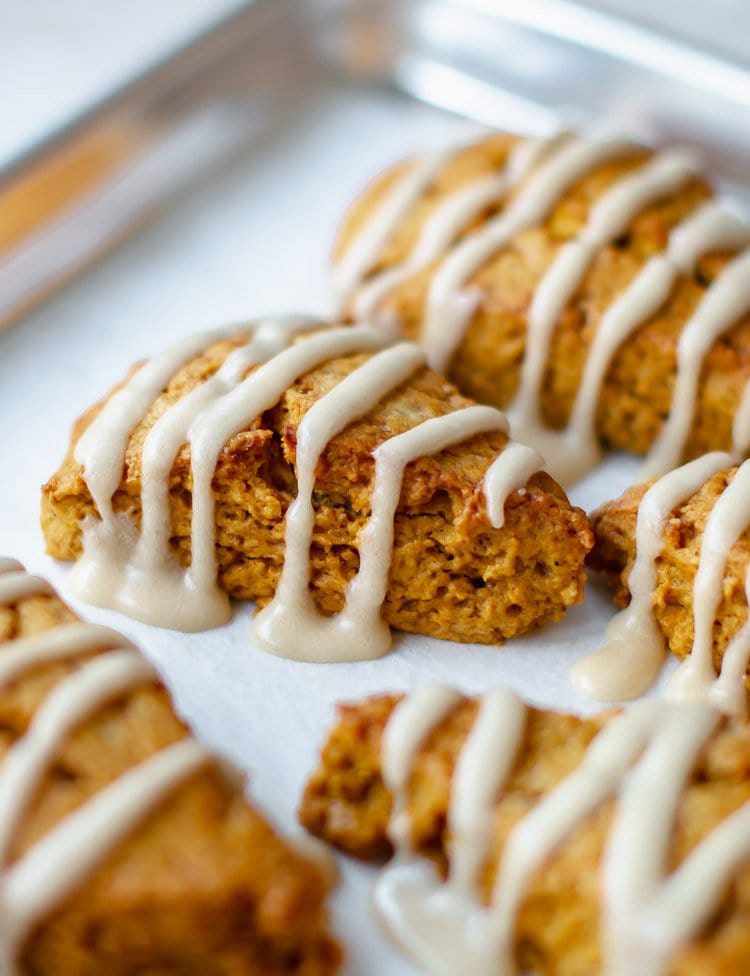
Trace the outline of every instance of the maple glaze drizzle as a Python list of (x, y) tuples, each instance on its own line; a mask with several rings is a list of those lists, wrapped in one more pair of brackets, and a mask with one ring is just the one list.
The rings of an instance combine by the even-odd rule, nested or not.
[[(233, 334), (246, 340), (231, 353), (220, 368), (162, 412), (144, 439), (141, 464), (141, 524), (138, 532), (129, 513), (115, 513), (111, 493), (123, 468), (129, 435), (151, 405), (147, 395), (164, 388), (196, 344), (185, 341), (142, 368), (117, 394), (118, 409), (103, 409), (85, 433), (86, 441), (76, 452), (94, 500), (104, 515), (83, 524), (84, 551), (71, 576), (79, 594), (91, 602), (115, 608), (147, 622), (192, 631), (225, 623), (230, 613), (228, 598), (218, 585), (213, 479), (220, 452), (231, 437), (252, 425), (299, 377), (333, 359), (365, 352), (370, 357), (312, 405), (300, 422), (296, 438), (297, 496), (286, 514), (284, 567), (274, 598), (255, 619), (252, 630), (259, 644), (274, 653), (301, 660), (346, 660), (378, 657), (390, 649), (391, 634), (380, 613), (386, 595), (396, 512), (406, 465), (420, 457), (434, 454), (483, 432), (508, 432), (505, 416), (494, 408), (474, 406), (429, 419), (381, 444), (373, 453), (375, 464), (370, 516), (358, 540), (360, 567), (347, 589), (344, 610), (329, 618), (318, 612), (310, 593), (310, 553), (314, 520), (313, 493), (318, 462), (332, 438), (365, 415), (425, 365), (425, 354), (416, 344), (389, 345), (381, 331), (364, 325), (336, 327), (299, 318), (266, 321)], [(497, 529), (503, 525), (505, 500), (542, 466), (537, 452), (511, 441), (487, 469), (483, 486), (489, 520)], [(170, 474), (183, 443), (189, 446), (192, 485), (191, 566), (183, 568), (171, 550)]]

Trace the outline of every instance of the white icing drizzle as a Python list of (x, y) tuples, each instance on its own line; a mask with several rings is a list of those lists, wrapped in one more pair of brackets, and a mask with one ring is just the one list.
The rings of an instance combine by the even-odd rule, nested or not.
[[(0, 912), (3, 922), (0, 932), (0, 971), (11, 976), (16, 973), (16, 959), (24, 941), (35, 926), (54, 910), (167, 793), (209, 761), (207, 752), (191, 738), (173, 744), (132, 769), (68, 815), (9, 867), (7, 862), (16, 833), (42, 779), (72, 731), (103, 706), (135, 688), (150, 684), (157, 678), (153, 667), (122, 636), (104, 627), (74, 623), (10, 642), (0, 655), (0, 690), (42, 665), (105, 650), (56, 683), (34, 715), (27, 731), (8, 749), (0, 765)], [(21, 586), (6, 586), (24, 575), (12, 560), (0, 561), (0, 606), (39, 593), (39, 578), (29, 576), (30, 583), (24, 593)], [(54, 593), (48, 584), (43, 592)]]
[(36, 713), (26, 733), (6, 754), (0, 767), (0, 861), (7, 859), (10, 844), (24, 811), (64, 740), (79, 724), (105, 704), (138, 686), (150, 683), (156, 679), (156, 672), (139, 652), (132, 650), (118, 650), (101, 655), (88, 662), (55, 686)]
[[(309, 576), (309, 556), (302, 562), (303, 554), (310, 550), (311, 524), (310, 494), (306, 486), (304, 500), (292, 523), (292, 569), (284, 588), (279, 587), (273, 601), (255, 618), (254, 631), (256, 638), (267, 650), (293, 659), (327, 661), (376, 658), (388, 652), (392, 642), (390, 630), (380, 614), (386, 595), (394, 534), (394, 522), (406, 466), (419, 457), (434, 454), (478, 434), (498, 430), (507, 433), (507, 423), (502, 413), (489, 407), (471, 406), (440, 417), (431, 418), (411, 429), (384, 442), (374, 451), (375, 473), (370, 501), (371, 515), (359, 538), (359, 571), (347, 587), (345, 608), (332, 618), (325, 618), (313, 611), (303, 583)], [(496, 513), (505, 502), (495, 495), (490, 504)], [(500, 479), (494, 478), (490, 488), (501, 488)], [(318, 416), (327, 415), (327, 406), (322, 406)], [(312, 482), (311, 474), (306, 474), (306, 485)], [(308, 460), (308, 471), (314, 470)]]
[(510, 152), (506, 164), (500, 172), (491, 174), (462, 187), (447, 197), (427, 219), (411, 252), (403, 262), (380, 272), (362, 285), (354, 299), (354, 312), (357, 319), (388, 325), (384, 318), (378, 315), (378, 306), (386, 296), (401, 284), (439, 258), (454, 242), (461, 231), (488, 207), (501, 201), (536, 166), (553, 150), (571, 139), (570, 133), (560, 133), (548, 140), (520, 140)]
[(750, 382), (746, 382), (743, 391), (740, 403), (733, 420), (732, 431), (732, 449), (734, 454), (738, 456), (744, 456), (750, 453)]
[[(378, 353), (349, 375), (310, 408), (298, 427), (296, 448), (297, 496), (287, 512), (285, 528), (285, 555), (282, 573), (272, 602), (257, 615), (253, 623), (253, 633), (260, 644), (276, 653), (308, 660), (324, 654), (326, 660), (348, 659), (354, 641), (358, 647), (358, 656), (365, 659), (381, 656), (391, 645), (390, 630), (380, 616), (380, 605), (366, 599), (369, 594), (359, 588), (360, 600), (349, 600), (344, 610), (332, 618), (325, 618), (318, 612), (309, 590), (311, 548), (314, 524), (313, 493), (316, 469), (321, 455), (332, 438), (374, 408), (389, 391), (394, 390), (425, 364), (424, 353), (415, 345), (406, 342)], [(390, 565), (391, 547), (377, 546), (377, 556), (386, 573)], [(363, 567), (366, 556), (361, 554), (360, 559)]]
[(411, 846), (410, 824), (407, 807), (407, 793), (411, 772), (419, 750), (436, 727), (461, 700), (460, 694), (452, 689), (437, 685), (430, 685), (403, 699), (394, 712), (385, 729), (382, 746), (382, 775), (384, 784), (391, 793), (393, 805), (388, 830), (389, 837), (395, 848), (410, 850)]
[(695, 176), (697, 169), (693, 159), (680, 151), (654, 157), (642, 166), (615, 181), (591, 208), (587, 223), (578, 237), (563, 246), (537, 288), (529, 311), (525, 358), (522, 365), (519, 389), (508, 413), (516, 435), (539, 446), (551, 471), (565, 483), (573, 482), (597, 463), (601, 453), (595, 429), (596, 410), (601, 385), (613, 354), (631, 329), (642, 322), (662, 293), (661, 282), (652, 269), (611, 306), (599, 327), (587, 361), (567, 429), (559, 433), (544, 426), (539, 402), (554, 329), (564, 310), (581, 284), (597, 252), (623, 234), (640, 212), (666, 195), (674, 192)]
[(735, 325), (750, 309), (750, 250), (746, 250), (731, 261), (708, 290), (698, 307), (681, 332), (677, 346), (677, 372), (670, 413), (643, 467), (642, 476), (648, 479), (677, 465), (683, 452), (695, 413), (697, 393), (703, 361), (715, 342)]
[[(128, 515), (114, 516), (112, 522), (84, 524), (84, 552), (70, 578), (77, 593), (90, 602), (120, 610), (146, 622), (192, 631), (220, 625), (230, 618), (229, 600), (216, 584), (213, 502), (211, 480), (219, 453), (228, 438), (256, 415), (241, 413), (246, 398), (258, 392), (255, 373), (242, 380), (250, 366), (276, 358), (294, 337), (317, 326), (324, 334), (327, 328), (309, 319), (289, 317), (246, 326), (232, 334), (248, 334), (248, 341), (230, 354), (217, 372), (177, 401), (154, 423), (143, 444), (141, 486), (142, 523), (140, 536), (136, 534)], [(168, 543), (172, 532), (169, 502), (169, 476), (182, 444), (190, 443), (193, 480), (192, 566), (184, 570), (172, 554)], [(136, 410), (125, 408), (119, 414), (114, 410), (103, 420), (104, 430), (96, 437), (127, 445), (128, 435), (122, 431), (132, 423)], [(205, 431), (214, 416), (223, 434), (228, 422), (232, 427), (218, 445), (206, 442)], [(142, 409), (139, 389), (131, 392)], [(138, 375), (120, 392), (125, 396)], [(122, 469), (114, 461), (111, 468)], [(203, 348), (210, 344), (203, 338)], [(88, 483), (88, 466), (84, 472)]]
[(663, 664), (665, 649), (664, 637), (654, 618), (652, 600), (656, 584), (656, 563), (662, 549), (665, 527), (672, 511), (695, 493), (707, 479), (733, 462), (730, 454), (715, 452), (697, 459), (669, 473), (652, 485), (644, 495), (638, 509), (635, 534), (636, 557), (627, 582), (631, 597), (630, 604), (610, 621), (606, 631), (604, 648), (576, 663), (571, 672), (571, 678), (576, 688), (584, 694), (602, 701), (614, 701), (635, 698), (642, 694), (653, 684)]
[(0, 943), (0, 963), (5, 963), (6, 972), (13, 973), (13, 961), (25, 939), (37, 924), (69, 896), (76, 888), (165, 798), (210, 761), (210, 754), (195, 740), (188, 738), (167, 747), (132, 768), (67, 817), (48, 833), (20, 860), (7, 871), (0, 885), (0, 904), (3, 910), (3, 934)]
[[(750, 462), (746, 461), (739, 468), (712, 508), (702, 534), (699, 562), (693, 585), (693, 615), (694, 637), (691, 652), (672, 677), (668, 691), (669, 697), (679, 701), (694, 701), (715, 700), (717, 705), (743, 715), (747, 713), (747, 700), (744, 683), (745, 668), (737, 675), (737, 659), (726, 675), (732, 674), (736, 680), (728, 686), (726, 677), (716, 696), (716, 675), (713, 663), (713, 629), (723, 594), (723, 579), (730, 550), (747, 529), (750, 522)], [(740, 637), (740, 644), (733, 649), (733, 655), (741, 660), (742, 654), (738, 647), (747, 646), (744, 637)]]
[(33, 596), (48, 596), (55, 593), (48, 582), (40, 577), (28, 574), (23, 570), (15, 570), (11, 569), (0, 575), (0, 606), (7, 606), (20, 600)]
[[(660, 890), (681, 797), (701, 750), (718, 723), (718, 713), (710, 708), (693, 707), (687, 712), (677, 708), (667, 708), (653, 730), (647, 749), (633, 773), (624, 779), (604, 855), (604, 960), (606, 971), (614, 976), (630, 976), (636, 971), (643, 976), (659, 976), (666, 971), (670, 956), (679, 945), (669, 930), (670, 923), (680, 919), (668, 914), (660, 938), (644, 939), (639, 929), (642, 917), (647, 913), (650, 901)], [(700, 903), (697, 922), (704, 921), (715, 903), (706, 899), (703, 884), (699, 882), (683, 893)], [(721, 891), (708, 893), (720, 897)]]
[(510, 242), (516, 234), (541, 222), (567, 190), (588, 172), (597, 166), (637, 151), (637, 146), (624, 140), (616, 139), (592, 142), (575, 139), (565, 143), (538, 168), (503, 212), (489, 221), (477, 232), (461, 241), (442, 262), (432, 280), (426, 305), (422, 341), (428, 352), (428, 360), (434, 368), (445, 369), (461, 341), (480, 299), (477, 292), (463, 290), (464, 285), (489, 259)]
[[(513, 827), (506, 841), (488, 906), (481, 905), (477, 884), (478, 867), (487, 858), (492, 838), (492, 806), (511, 772), (522, 743), (526, 708), (509, 694), (487, 696), (456, 764), (447, 819), (453, 824), (475, 802), (481, 812), (472, 825), (477, 829), (457, 834), (467, 849), (458, 852), (449, 845), (450, 871), (447, 883), (412, 850), (407, 791), (414, 763), (421, 747), (457, 701), (449, 690), (433, 688), (398, 704), (385, 731), (381, 764), (383, 779), (392, 794), (393, 811), (389, 835), (396, 845), (396, 857), (375, 886), (376, 910), (389, 931), (423, 967), (440, 976), (466, 972), (476, 976), (515, 976), (515, 931), (518, 911), (533, 876), (576, 828), (611, 798), (617, 803), (602, 862), (602, 935), (605, 976), (631, 976), (637, 970), (647, 976), (663, 976), (676, 950), (699, 930), (714, 909), (732, 875), (747, 856), (750, 803), (731, 816), (698, 845), (678, 869), (665, 879), (666, 859), (680, 799), (703, 746), (719, 721), (718, 713), (708, 707), (643, 702), (611, 720), (593, 740), (580, 765)], [(455, 871), (457, 854), (469, 868), (457, 885)], [(701, 873), (709, 865), (706, 884)]]
[[(375, 469), (370, 518), (359, 539), (360, 570), (348, 588), (344, 610), (329, 619), (319, 613), (309, 592), (311, 547), (314, 523), (313, 493), (318, 462), (330, 440), (373, 408), (425, 364), (425, 353), (409, 342), (390, 347), (381, 331), (367, 326), (316, 328), (307, 319), (287, 319), (246, 327), (247, 341), (232, 352), (219, 369), (160, 414), (144, 440), (141, 467), (141, 526), (139, 535), (130, 514), (114, 515), (110, 496), (99, 508), (110, 512), (111, 518), (83, 524), (84, 552), (71, 576), (78, 593), (89, 601), (118, 609), (147, 622), (191, 631), (218, 625), (229, 619), (229, 601), (217, 581), (215, 512), (212, 482), (219, 456), (227, 441), (275, 405), (297, 378), (335, 358), (360, 353), (374, 354), (309, 408), (298, 427), (296, 455), (298, 493), (286, 516), (286, 557), (274, 601), (258, 615), (252, 629), (260, 644), (275, 653), (301, 660), (343, 660), (375, 658), (391, 648), (390, 630), (380, 613), (386, 595), (396, 513), (405, 466), (422, 455), (434, 454), (484, 431), (508, 431), (505, 415), (489, 407), (470, 407), (426, 422), (385, 442), (374, 453)], [(503, 525), (505, 500), (540, 467), (541, 458), (533, 451), (510, 442), (488, 469), (483, 487), (490, 521), (496, 527)], [(171, 552), (170, 473), (183, 443), (189, 446), (192, 480), (191, 566), (184, 570)], [(119, 393), (120, 411), (103, 411), (90, 427), (92, 443), (128, 444), (127, 427), (138, 423), (144, 407), (143, 388), (153, 392), (157, 381), (141, 382), (143, 367)], [(100, 500), (113, 484), (102, 480), (102, 472), (121, 471), (123, 465), (110, 456), (107, 463), (95, 463), (93, 496)], [(184, 360), (183, 347), (162, 359), (156, 373), (162, 388), (169, 380), (168, 371)], [(90, 464), (89, 448), (80, 455)]]
[(526, 723), (526, 708), (516, 696), (504, 689), (482, 696), (476, 719), (456, 765), (451, 790), (451, 801), (448, 814), (450, 867), (449, 884), (460, 893), (470, 897), (476, 890), (479, 872), (489, 853), (492, 813), (497, 795), (509, 776), (521, 745)]
[(23, 571), (24, 567), (19, 561), (9, 557), (0, 557), (0, 574)]
[(343, 313), (359, 285), (405, 216), (423, 194), (452, 155), (451, 151), (434, 153), (417, 160), (409, 165), (405, 173), (399, 178), (381, 206), (356, 237), (333, 270), (333, 285), (336, 317)]
[(0, 653), (0, 688), (35, 667), (70, 658), (88, 655), (95, 651), (109, 649), (134, 650), (134, 646), (119, 633), (104, 626), (78, 623), (69, 623), (30, 637), (16, 639)]
[(124, 387), (111, 397), (77, 442), (74, 452), (75, 460), (84, 468), (87, 485), (104, 524), (113, 532), (115, 517), (111, 502), (122, 478), (124, 459), (130, 435), (179, 368), (197, 356), (212, 343), (242, 331), (240, 326), (221, 331), (200, 333), (183, 340), (142, 365)]

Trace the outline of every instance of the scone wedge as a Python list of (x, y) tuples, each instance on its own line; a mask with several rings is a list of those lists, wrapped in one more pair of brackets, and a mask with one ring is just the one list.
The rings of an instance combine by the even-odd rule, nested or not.
[[(49, 553), (60, 559), (90, 561), (95, 571), (81, 571), (84, 595), (154, 622), (195, 630), (224, 621), (229, 611), (225, 596), (257, 601), (273, 618), (265, 631), (273, 650), (293, 657), (334, 656), (377, 656), (388, 648), (387, 627), (459, 641), (494, 644), (555, 619), (583, 598), (583, 561), (593, 541), (585, 514), (573, 508), (536, 453), (509, 440), (505, 418), (493, 409), (476, 406), (425, 364), (422, 351), (410, 343), (389, 344), (378, 330), (325, 325), (304, 320), (272, 320), (201, 339), (134, 369), (126, 383), (85, 414), (75, 426), (68, 456), (43, 489), (42, 523)], [(293, 634), (289, 619), (305, 622)], [(109, 592), (98, 592), (102, 579), (108, 580)]]
[(750, 965), (750, 867), (747, 838), (750, 825), (750, 726), (702, 705), (667, 705), (653, 700), (586, 719), (525, 706), (512, 694), (499, 690), (473, 700), (444, 687), (427, 686), (409, 696), (387, 695), (342, 706), (302, 800), (301, 820), (312, 832), (354, 856), (368, 859), (397, 854), (377, 879), (373, 900), (376, 912), (394, 939), (429, 973), (536, 974), (543, 976), (633, 976), (742, 976)]
[(93, 976), (141, 973), (156, 976), (323, 976), (337, 971), (342, 954), (328, 927), (325, 898), (331, 879), (327, 869), (286, 842), (244, 798), (242, 777), (200, 746), (174, 711), (168, 694), (143, 656), (126, 639), (104, 627), (83, 624), (43, 580), (25, 573), (17, 563), (4, 558), (0, 563), (0, 837), (2, 847), (0, 969), (9, 976)]
[(748, 621), (748, 584), (750, 580), (750, 463), (737, 464), (731, 456), (718, 452), (702, 457), (653, 482), (629, 489), (619, 498), (606, 504), (592, 517), (597, 541), (590, 557), (592, 567), (605, 573), (613, 588), (615, 601), (626, 608), (615, 619), (614, 630), (628, 628), (641, 636), (624, 647), (607, 649), (611, 670), (640, 669), (646, 686), (653, 680), (663, 654), (657, 648), (666, 648), (683, 661), (671, 680), (669, 691), (674, 698), (707, 700), (733, 714), (746, 715), (748, 707), (750, 640)]

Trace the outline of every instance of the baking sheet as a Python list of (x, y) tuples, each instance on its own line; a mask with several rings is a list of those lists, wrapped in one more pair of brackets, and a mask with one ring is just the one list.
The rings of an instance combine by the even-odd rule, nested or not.
[[(67, 589), (67, 567), (45, 558), (38, 522), (39, 486), (55, 469), (63, 453), (73, 419), (120, 378), (135, 359), (152, 354), (188, 332), (267, 313), (325, 310), (328, 254), (336, 223), (346, 204), (375, 172), (401, 155), (471, 135), (474, 125), (398, 95), (372, 88), (343, 89), (332, 86), (301, 100), (296, 124), (270, 132), (252, 156), (223, 172), (183, 204), (0, 338), (0, 459), (0, 551), (21, 558), (30, 570), (48, 576), (87, 618), (108, 623), (134, 638), (157, 665), (175, 694), (178, 706), (205, 740), (251, 772), (251, 795), (281, 825), (294, 830), (296, 804), (334, 712), (334, 702), (386, 690), (411, 689), (431, 681), (449, 682), (471, 693), (508, 684), (534, 703), (584, 712), (595, 707), (571, 690), (567, 676), (572, 661), (597, 647), (612, 609), (603, 588), (590, 585), (585, 602), (562, 622), (500, 648), (456, 644), (396, 634), (393, 653), (383, 660), (345, 665), (312, 665), (281, 660), (252, 647), (249, 636), (250, 605), (238, 605), (230, 625), (205, 634), (187, 635), (147, 627), (122, 616), (76, 604)], [(367, 902), (376, 871), (340, 858), (344, 879), (333, 900), (336, 930), (348, 947), (346, 973), (361, 976), (412, 976), (416, 971), (391, 948), (376, 927)], [(616, 457), (576, 489), (571, 497), (588, 508), (620, 491), (637, 470), (634, 461)]]

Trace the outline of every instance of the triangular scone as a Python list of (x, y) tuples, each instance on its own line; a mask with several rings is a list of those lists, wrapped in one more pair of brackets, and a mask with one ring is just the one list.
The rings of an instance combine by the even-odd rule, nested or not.
[(429, 973), (538, 974), (542, 976), (635, 976), (742, 976), (750, 971), (750, 776), (750, 723), (724, 718), (708, 706), (669, 705), (649, 699), (622, 711), (581, 718), (528, 707), (508, 692), (497, 691), (472, 700), (448, 688), (432, 686), (407, 697), (382, 696), (343, 706), (304, 794), (300, 820), (310, 831), (359, 858), (386, 858), (396, 847), (398, 854), (377, 879), (372, 902), (394, 939)]
[(629, 489), (620, 498), (604, 505), (593, 517), (597, 545), (590, 555), (591, 565), (606, 573), (615, 591), (615, 601), (624, 607), (613, 626), (618, 633), (630, 632), (634, 639), (621, 646), (613, 639), (601, 675), (588, 674), (592, 695), (608, 681), (626, 670), (642, 675), (642, 688), (656, 679), (666, 648), (684, 661), (670, 681), (670, 695), (677, 699), (704, 699), (733, 714), (747, 715), (750, 686), (750, 627), (748, 623), (748, 585), (750, 581), (750, 461), (737, 466), (729, 455), (717, 452), (696, 460), (651, 483)]
[[(43, 490), (42, 523), (49, 553), (60, 559), (78, 559), (82, 551), (82, 526), (93, 535), (92, 549), (116, 575), (122, 571), (123, 548), (131, 566), (124, 578), (126, 597), (96, 594), (104, 572), (84, 573), (84, 594), (155, 622), (195, 629), (227, 619), (215, 582), (230, 596), (268, 604), (277, 588), (285, 556), (289, 564), (284, 595), (270, 606), (282, 634), (274, 650), (295, 657), (355, 657), (382, 654), (390, 643), (383, 622), (402, 630), (455, 640), (497, 643), (552, 619), (583, 598), (583, 561), (592, 541), (585, 513), (571, 507), (563, 491), (540, 467), (541, 457), (508, 439), (503, 415), (463, 398), (450, 383), (426, 367), (420, 349), (410, 344), (388, 345), (376, 330), (275, 319), (240, 331), (222, 341), (203, 340), (204, 351), (190, 350), (146, 407), (126, 424), (124, 462), (109, 429), (98, 439), (89, 434), (103, 404), (93, 408), (75, 426), (70, 453)], [(146, 547), (122, 522), (140, 523), (144, 485), (144, 444), (169, 484), (168, 509), (164, 483), (150, 477), (152, 514)], [(91, 493), (91, 472), (109, 450), (114, 460), (99, 483), (112, 486), (114, 515), (105, 511), (105, 540)], [(191, 394), (209, 400), (174, 427), (173, 450), (164, 450), (155, 422), (168, 426)], [(285, 518), (296, 493), (302, 507), (293, 536)], [(217, 381), (227, 371), (228, 355), (240, 356), (240, 367), (226, 383)], [(155, 579), (170, 588), (171, 598), (151, 600)], [(190, 572), (172, 565), (168, 581), (158, 569), (175, 556)], [(100, 510), (110, 508), (109, 490), (98, 490)], [(301, 475), (298, 441), (307, 443), (305, 469)], [(155, 360), (131, 374), (131, 384), (154, 366)], [(244, 406), (227, 422), (231, 404), (244, 397)], [(286, 623), (303, 619), (306, 626), (291, 635)], [(210, 381), (218, 386), (211, 400), (206, 389)], [(308, 486), (298, 494), (300, 475)], [(202, 508), (195, 518), (195, 497)]]
[(0, 969), (9, 976), (124, 976), (136, 973), (177, 976), (252, 976), (329, 974), (337, 970), (342, 952), (329, 933), (324, 900), (331, 876), (325, 867), (286, 843), (244, 799), (242, 778), (200, 746), (174, 712), (169, 696), (149, 664), (123, 637), (105, 628), (82, 624), (42, 579), (24, 573), (18, 563), (0, 559), (0, 885)]
[(750, 452), (750, 227), (715, 199), (692, 155), (679, 148), (656, 153), (626, 139), (595, 139), (563, 133), (546, 140), (528, 140), (503, 134), (399, 163), (369, 187), (347, 214), (336, 247), (333, 280), (342, 315), (380, 323), (425, 346), (431, 366), (444, 372), (469, 397), (507, 410), (515, 437), (541, 450), (551, 472), (566, 485), (596, 464), (604, 446), (647, 455), (648, 470), (656, 475), (713, 448)]

